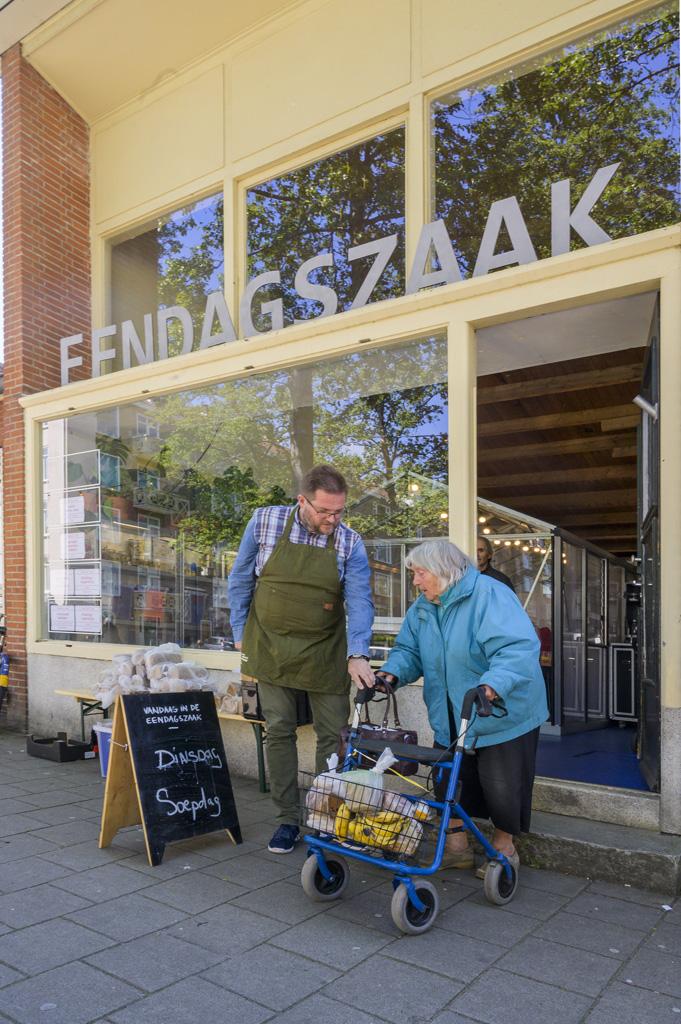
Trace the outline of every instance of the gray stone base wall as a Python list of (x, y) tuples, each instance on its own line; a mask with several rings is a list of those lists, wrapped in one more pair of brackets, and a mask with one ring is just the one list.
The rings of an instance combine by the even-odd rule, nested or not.
[(663, 708), (661, 714), (661, 793), (660, 826), (662, 832), (681, 835), (681, 708)]

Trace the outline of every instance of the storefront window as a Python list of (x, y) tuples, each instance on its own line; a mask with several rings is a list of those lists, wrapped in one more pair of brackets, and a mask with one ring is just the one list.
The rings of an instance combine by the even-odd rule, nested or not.
[[(350, 308), (377, 259), (376, 250), (352, 253), (352, 249), (388, 236), (397, 235), (394, 251), (366, 302), (398, 296), (404, 292), (405, 155), (405, 129), (401, 127), (247, 189), (247, 276), (250, 280), (265, 272), (280, 272), (280, 283), (265, 285), (259, 292), (260, 304), (283, 298), (284, 325), (318, 316), (324, 309), (323, 299), (306, 298), (296, 286), (296, 274), (306, 261), (327, 253), (328, 263), (309, 270), (308, 282), (332, 288), (338, 297), (337, 312)], [(253, 322), (256, 330), (268, 330), (272, 325), (267, 315), (254, 309)]]
[[(513, 70), (495, 80), (441, 98), (432, 105), (434, 168), (433, 216), (444, 219), (464, 273), (474, 272), (491, 204), (515, 196), (521, 220), (507, 203), (499, 220), (496, 252), (517, 255), (496, 261), (485, 258), (484, 271), (532, 259), (532, 247), (538, 259), (586, 245), (580, 227), (593, 244), (600, 239), (588, 223), (588, 213), (610, 238), (620, 238), (679, 222), (681, 205), (679, 186), (679, 23), (677, 6), (668, 4), (636, 17), (594, 37), (570, 45), (533, 66)], [(620, 164), (601, 193), (596, 181), (589, 196), (585, 193), (598, 170)], [(556, 216), (552, 216), (552, 183), (570, 180), (569, 190), (556, 197)], [(561, 222), (566, 231), (552, 242), (552, 230)], [(576, 209), (584, 195), (583, 211)]]
[[(111, 322), (119, 324), (131, 319), (139, 336), (143, 339), (144, 316), (162, 307), (182, 306), (189, 311), (193, 324), (194, 342), (199, 338), (208, 294), (223, 289), (224, 275), (223, 200), (221, 194), (209, 197), (165, 215), (131, 237), (114, 243), (111, 249)], [(181, 322), (177, 319), (168, 321), (168, 356), (180, 354), (186, 341)], [(111, 360), (102, 364), (103, 371), (121, 369), (121, 364)]]
[(408, 600), (402, 561), (405, 549), (424, 538), (447, 533), (447, 416), (446, 339), (438, 335), (189, 391), (140, 400), (118, 408), (48, 422), (43, 426), (44, 468), (43, 494), (45, 587), (42, 637), (142, 645), (175, 640), (187, 648), (220, 641), (223, 650), (231, 643), (226, 582), (242, 533), (254, 509), (260, 505), (293, 503), (302, 476), (313, 463), (327, 460), (342, 470), (349, 481), (347, 521), (365, 536), (373, 572), (373, 586), (382, 633), (395, 634)]

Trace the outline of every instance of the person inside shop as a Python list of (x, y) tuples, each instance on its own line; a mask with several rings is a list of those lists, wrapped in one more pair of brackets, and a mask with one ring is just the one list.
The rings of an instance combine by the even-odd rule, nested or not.
[(245, 530), (228, 583), (231, 624), (236, 648), (241, 650), (242, 674), (257, 681), (260, 703), (267, 726), (267, 746), (272, 798), (276, 808), (278, 825), (267, 848), (278, 855), (292, 852), (299, 838), (296, 690), (308, 692), (316, 737), (316, 772), (324, 771), (327, 758), (335, 751), (341, 729), (348, 722), (350, 680), (359, 688), (374, 686), (375, 678), (369, 664), (369, 647), (374, 613), (368, 558), (361, 536), (343, 523), (348, 487), (342, 474), (330, 465), (316, 465), (305, 476), (295, 505), (257, 508)]
[(491, 563), (494, 555), (494, 550), (492, 544), (486, 536), (482, 535), (478, 537), (477, 546), (477, 563), (479, 572), (506, 585), (515, 593), (515, 589), (511, 580), (507, 575), (493, 567)]
[[(384, 685), (399, 687), (423, 677), (423, 694), (437, 749), (448, 749), (456, 742), (464, 693), (473, 687), (483, 686), (489, 701), (496, 701), (494, 717), (473, 717), (469, 726), (467, 746), (475, 738), (475, 755), (462, 759), (460, 804), (471, 817), (491, 819), (494, 829), (492, 844), (519, 867), (514, 837), (529, 830), (539, 728), (548, 716), (544, 683), (539, 664), (539, 642), (533, 626), (515, 595), (479, 571), (456, 545), (445, 539), (434, 539), (417, 546), (404, 561), (420, 594), (408, 612), (391, 653), (376, 677)], [(447, 835), (443, 867), (473, 868), (474, 856), (465, 831)], [(445, 799), (446, 779), (436, 786), (436, 799)], [(454, 818), (453, 828), (463, 824)], [(477, 872), (482, 878), (485, 864)]]

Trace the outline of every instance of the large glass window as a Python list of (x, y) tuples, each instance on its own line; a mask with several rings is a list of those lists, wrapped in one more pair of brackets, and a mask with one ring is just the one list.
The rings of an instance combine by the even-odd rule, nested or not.
[[(515, 196), (538, 259), (552, 255), (552, 183), (571, 179), (570, 191), (557, 196), (558, 222), (568, 229), (561, 239), (574, 249), (586, 244), (577, 227), (589, 228), (586, 219), (574, 211), (583, 195), (587, 216), (594, 198), (593, 220), (613, 239), (676, 223), (680, 219), (679, 157), (679, 21), (677, 5), (668, 4), (631, 19), (598, 35), (568, 46), (533, 66), (514, 69), (493, 81), (440, 98), (432, 106), (434, 165), (433, 216), (444, 219), (464, 272), (473, 272), (491, 204)], [(527, 242), (512, 209), (506, 206), (497, 239), (497, 253), (527, 249)], [(584, 194), (598, 169), (620, 164), (600, 196)], [(489, 266), (512, 264), (511, 258)]]
[(256, 506), (293, 503), (302, 476), (314, 462), (329, 461), (344, 472), (349, 482), (347, 522), (363, 534), (369, 552), (377, 611), (377, 643), (389, 644), (410, 599), (402, 566), (405, 550), (425, 537), (447, 533), (447, 417), (446, 338), (437, 335), (284, 370), (135, 402), (106, 411), (50, 421), (44, 425), (44, 637), (144, 645), (173, 640), (187, 647), (231, 640), (226, 582), (243, 531)]
[[(209, 197), (165, 215), (132, 236), (113, 243), (111, 250), (111, 321), (117, 324), (132, 319), (139, 336), (143, 338), (143, 317), (161, 307), (181, 306), (188, 310), (192, 319), (194, 347), (198, 344), (208, 293), (224, 289), (223, 200), (220, 194)], [(168, 322), (168, 356), (180, 354), (186, 341), (181, 321), (175, 319)], [(113, 360), (102, 364), (103, 371), (120, 369), (121, 365)]]
[[(395, 249), (370, 295), (369, 302), (392, 297), (404, 292), (405, 148), (405, 129), (400, 127), (248, 189), (247, 196), (247, 275), (250, 279), (267, 272), (280, 272), (281, 283), (266, 285), (260, 292), (260, 304), (283, 297), (283, 324), (319, 316), (324, 307), (321, 299), (305, 298), (295, 286), (296, 275), (302, 264), (321, 254), (328, 254), (329, 263), (309, 270), (308, 280), (315, 285), (324, 285), (336, 291), (339, 312), (348, 309), (357, 298), (360, 288), (378, 259), (375, 250), (362, 253), (348, 251), (381, 238), (397, 235)], [(272, 326), (266, 315), (254, 308), (253, 321), (256, 330), (268, 330)]]

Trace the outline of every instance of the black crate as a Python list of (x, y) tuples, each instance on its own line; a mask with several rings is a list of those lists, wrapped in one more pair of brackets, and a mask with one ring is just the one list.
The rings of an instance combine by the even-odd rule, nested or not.
[(27, 754), (57, 762), (71, 762), (84, 759), (88, 752), (92, 755), (92, 748), (91, 743), (69, 740), (66, 733), (58, 733), (56, 737), (39, 737), (32, 735), (27, 736)]

